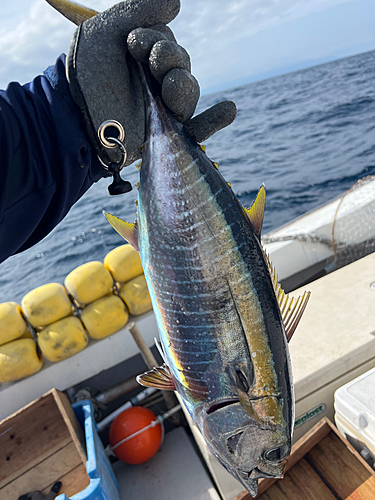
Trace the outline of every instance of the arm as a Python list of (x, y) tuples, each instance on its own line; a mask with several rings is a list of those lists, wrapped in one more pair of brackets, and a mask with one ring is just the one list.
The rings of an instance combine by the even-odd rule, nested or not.
[(93, 183), (99, 180), (106, 172), (100, 164), (85, 135), (81, 120), (81, 114), (71, 97), (65, 75), (65, 56), (61, 56), (55, 66), (50, 67), (44, 74), (25, 86), (21, 86), (17, 83), (11, 83), (5, 91), (0, 91), (0, 174), (2, 180), (0, 184), (0, 263), (9, 256), (29, 248), (48, 234), (65, 216), (71, 207)]

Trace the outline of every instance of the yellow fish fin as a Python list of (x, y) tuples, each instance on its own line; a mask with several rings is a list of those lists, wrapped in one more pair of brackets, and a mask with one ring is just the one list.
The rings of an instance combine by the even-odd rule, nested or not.
[(268, 264), (273, 285), (280, 310), (286, 334), (287, 340), (289, 342), (293, 335), (297, 327), (309, 300), (311, 293), (306, 291), (303, 295), (297, 298), (291, 297), (284, 291), (279, 283), (274, 267), (270, 261), (269, 256), (265, 253)]
[(79, 25), (85, 21), (98, 14), (98, 12), (92, 9), (83, 6), (77, 3), (73, 2), (69, 0), (46, 0), (49, 4), (65, 17), (72, 22), (77, 25)]
[(116, 231), (129, 243), (138, 251), (138, 230), (136, 222), (132, 223), (127, 222), (107, 212), (103, 211), (103, 213), (107, 220)]
[(175, 391), (176, 389), (169, 367), (165, 364), (159, 367), (156, 367), (149, 371), (136, 377), (137, 382), (142, 385), (148, 387), (153, 387), (162, 390), (171, 391)]
[(250, 208), (248, 209), (244, 207), (244, 209), (253, 226), (255, 231), (259, 238), (260, 238), (264, 215), (265, 208), (266, 190), (263, 183), (259, 190), (255, 200)]
[(213, 166), (218, 170), (219, 170), (219, 164), (216, 162), (212, 162)]
[(258, 422), (262, 424), (261, 419), (254, 408), (253, 409), (252, 403), (247, 394), (240, 394), (239, 397), (240, 404), (243, 410), (252, 418)]
[(202, 151), (206, 153), (206, 145), (199, 144), (199, 145), (202, 150)]

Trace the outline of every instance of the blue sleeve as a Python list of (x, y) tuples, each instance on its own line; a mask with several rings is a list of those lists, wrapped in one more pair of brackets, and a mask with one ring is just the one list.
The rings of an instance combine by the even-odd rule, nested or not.
[(47, 69), (45, 73), (23, 87), (17, 83), (11, 83), (5, 91), (0, 91), (0, 262), (12, 255), (28, 248), (44, 238), (65, 216), (71, 207), (86, 191), (95, 182), (106, 175), (87, 139), (82, 126), (80, 112), (72, 100), (65, 75), (65, 55), (57, 59), (56, 65)]

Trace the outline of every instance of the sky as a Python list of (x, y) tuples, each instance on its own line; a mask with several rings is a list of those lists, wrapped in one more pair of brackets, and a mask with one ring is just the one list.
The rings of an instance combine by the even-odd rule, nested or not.
[[(179, 43), (188, 50), (192, 61), (192, 71), (200, 83), (202, 94), (218, 91), (375, 49), (375, 0), (181, 0), (181, 12), (170, 25)], [(10, 2), (3, 0), (0, 12), (0, 88), (5, 88), (10, 81), (28, 82), (53, 63), (60, 54), (67, 51), (75, 27), (53, 9), (43, 0), (14, 0)], [(101, 11), (113, 4), (112, 0), (89, 0), (87, 6)]]

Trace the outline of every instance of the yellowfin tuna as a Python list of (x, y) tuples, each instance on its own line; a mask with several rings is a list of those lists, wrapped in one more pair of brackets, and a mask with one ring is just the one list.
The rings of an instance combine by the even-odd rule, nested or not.
[(309, 293), (296, 300), (288, 298), (278, 283), (274, 272), (259, 242), (265, 204), (265, 187), (261, 187), (252, 208), (244, 209), (216, 167), (183, 127), (148, 90), (147, 132), (140, 173), (137, 219), (134, 224), (127, 223), (110, 214), (106, 214), (108, 220), (117, 231), (140, 252), (165, 355), (165, 365), (137, 378), (143, 385), (178, 391), (185, 405), (215, 458), (255, 496), (257, 492), (257, 480), (261, 477), (281, 477), (285, 461), (290, 452), (294, 415), (294, 401), (287, 341), (293, 333), (307, 303)]

